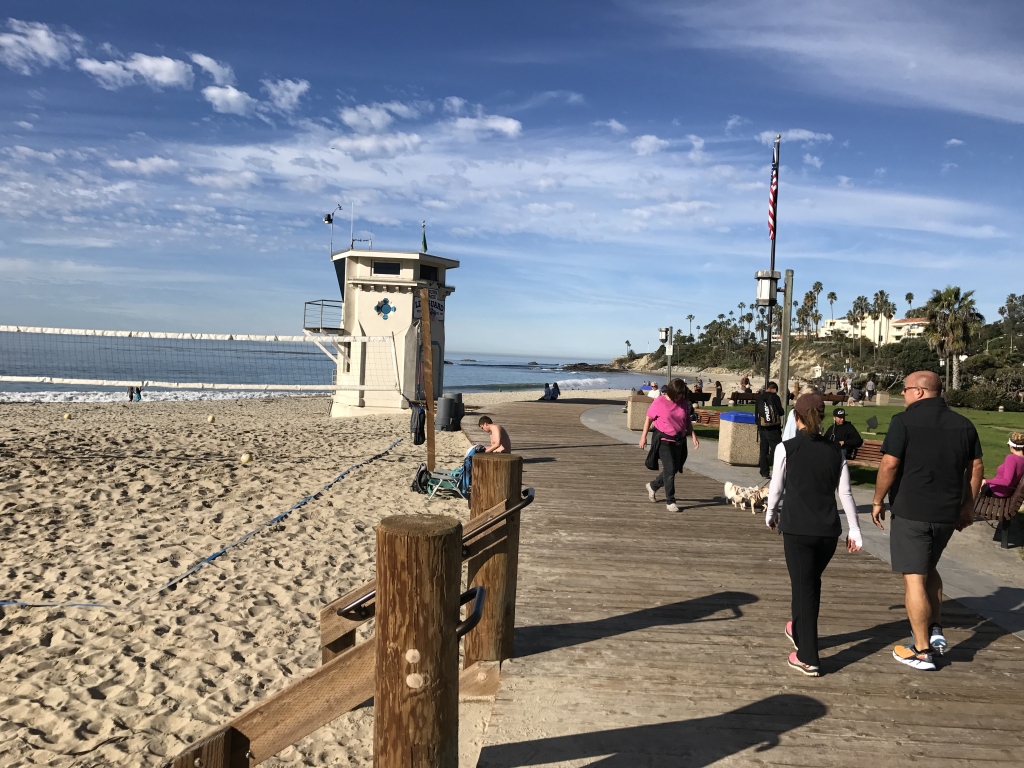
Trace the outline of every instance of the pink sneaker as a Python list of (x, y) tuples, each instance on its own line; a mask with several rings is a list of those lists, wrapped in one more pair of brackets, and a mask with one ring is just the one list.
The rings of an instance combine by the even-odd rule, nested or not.
[(819, 669), (818, 667), (805, 664), (798, 659), (796, 652), (790, 654), (788, 661), (789, 666), (800, 671), (805, 675), (813, 677), (819, 677)]
[(786, 623), (785, 630), (785, 634), (792, 644), (795, 650), (799, 649), (798, 648), (793, 636), (792, 625), (792, 621)]

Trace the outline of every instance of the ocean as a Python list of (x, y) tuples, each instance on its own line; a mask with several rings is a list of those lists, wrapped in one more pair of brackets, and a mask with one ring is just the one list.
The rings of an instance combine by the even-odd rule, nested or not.
[[(192, 340), (178, 340), (19, 333), (0, 333), (0, 375), (108, 380), (225, 383), (326, 385), (332, 381), (333, 363), (312, 344)], [(543, 384), (557, 382), (562, 391), (640, 387), (650, 374), (572, 372), (562, 366), (577, 362), (602, 363), (607, 361), (465, 353), (448, 350), (443, 375), (444, 392), (485, 392), (543, 388)], [(69, 385), (22, 382), (0, 382), (0, 402), (98, 402), (126, 400), (124, 387)], [(148, 386), (142, 395), (146, 401), (245, 399), (272, 396), (305, 396), (305, 392), (160, 389)]]

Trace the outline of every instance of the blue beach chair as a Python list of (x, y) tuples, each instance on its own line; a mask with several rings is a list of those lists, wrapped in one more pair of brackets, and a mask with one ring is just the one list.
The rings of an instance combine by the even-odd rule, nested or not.
[(433, 472), (427, 482), (428, 500), (433, 497), (439, 492), (448, 492), (467, 500), (470, 492), (472, 458), (473, 454), (484, 451), (483, 446), (473, 445), (468, 449), (463, 462), (460, 466), (448, 471)]

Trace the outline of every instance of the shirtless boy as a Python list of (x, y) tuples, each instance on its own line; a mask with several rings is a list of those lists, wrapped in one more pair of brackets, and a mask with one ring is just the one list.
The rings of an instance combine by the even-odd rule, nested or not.
[(485, 447), (485, 452), (492, 453), (511, 453), (511, 446), (510, 439), (506, 430), (502, 426), (495, 424), (488, 416), (481, 416), (478, 423), (481, 430), (489, 434), (491, 441), (490, 445)]

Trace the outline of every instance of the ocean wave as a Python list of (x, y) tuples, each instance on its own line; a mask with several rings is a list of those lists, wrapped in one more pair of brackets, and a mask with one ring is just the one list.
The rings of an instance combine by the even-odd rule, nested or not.
[[(322, 393), (260, 391), (256, 392), (236, 391), (196, 391), (174, 390), (152, 390), (143, 392), (143, 402), (196, 401), (251, 399), (274, 397), (300, 397), (329, 395), (329, 390)], [(0, 403), (82, 403), (127, 402), (125, 391), (27, 391), (25, 392), (0, 392)]]
[(608, 378), (594, 377), (584, 378), (562, 380), (556, 381), (560, 389), (572, 390), (575, 389), (595, 389), (604, 388), (609, 382)]

